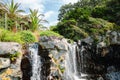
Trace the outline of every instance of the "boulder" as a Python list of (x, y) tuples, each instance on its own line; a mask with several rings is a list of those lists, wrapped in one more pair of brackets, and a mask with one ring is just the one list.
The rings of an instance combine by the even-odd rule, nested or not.
[(0, 55), (13, 54), (20, 51), (21, 49), (21, 45), (17, 43), (13, 42), (0, 42)]
[(10, 66), (10, 59), (8, 58), (0, 58), (0, 69), (2, 69), (6, 68)]
[[(7, 79), (8, 80), (20, 80), (20, 79), (22, 75), (20, 68), (22, 53), (21, 49), (22, 47), (19, 43), (11, 42), (0, 42), (0, 79), (3, 80)], [(17, 56), (13, 54), (15, 54), (19, 55)]]

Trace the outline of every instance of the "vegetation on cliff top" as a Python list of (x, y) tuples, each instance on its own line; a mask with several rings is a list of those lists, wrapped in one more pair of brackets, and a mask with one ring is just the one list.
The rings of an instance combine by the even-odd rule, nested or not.
[(105, 31), (112, 30), (110, 31), (115, 30), (120, 31), (120, 18), (119, 20), (120, 14), (120, 1), (118, 0), (81, 0), (74, 4), (67, 4), (62, 6), (59, 11), (60, 12), (58, 18), (59, 18), (59, 22), (56, 26), (52, 26), (51, 29), (52, 30), (62, 35), (67, 38), (75, 40), (80, 40), (78, 39), (84, 38), (88, 36), (104, 35), (107, 32)]
[(40, 31), (40, 36), (49, 36), (47, 37), (51, 36), (60, 37), (64, 37), (59, 34), (55, 32), (47, 30), (48, 31)]
[(85, 38), (89, 36), (104, 35), (106, 31), (111, 30), (115, 30), (120, 31), (120, 18), (119, 20), (120, 14), (120, 1), (118, 0), (81, 0), (76, 3), (72, 4), (67, 4), (62, 6), (59, 11), (58, 19), (59, 21), (57, 25), (55, 26), (50, 27), (50, 30), (52, 31), (41, 31), (40, 28), (42, 26), (41, 22), (47, 22), (47, 21), (43, 19), (44, 15), (38, 13), (38, 10), (34, 9), (36, 10), (29, 9), (30, 13), (30, 14), (25, 16), (18, 13), (23, 12), (25, 11), (19, 9), (20, 4), (19, 3), (15, 3), (14, 0), (10, 0), (12, 1), (10, 3), (2, 1), (0, 1), (0, 41), (12, 42), (25, 43), (29, 43), (37, 41), (38, 37), (41, 36), (57, 36), (61, 37), (61, 35), (64, 36), (64, 37), (75, 41), (80, 39)]
[(4, 29), (0, 29), (0, 41), (5, 42), (17, 42), (22, 44), (35, 42), (36, 41), (35, 37), (32, 32), (28, 31), (23, 31), (17, 32), (15, 33)]
[(19, 13), (24, 12), (24, 10), (20, 10), (19, 7), (20, 7), (20, 3), (15, 3), (15, 2), (14, 0), (10, 0), (10, 2), (8, 1), (1, 0), (0, 3), (0, 28), (4, 28), (10, 31), (16, 32), (19, 31), (25, 30), (29, 30), (33, 32), (37, 30), (41, 27), (42, 27), (42, 24), (40, 23), (44, 22), (48, 22), (42, 18), (45, 16), (43, 14), (39, 14), (38, 10), (37, 9), (31, 10), (33, 9), (29, 9), (30, 14), (26, 15), (22, 15)]
[(20, 7), (20, 3), (15, 3), (15, 1), (14, 0), (10, 0), (10, 2), (8, 1), (1, 0), (0, 3), (0, 41), (5, 42), (17, 42), (23, 44), (30, 43), (38, 41), (38, 37), (41, 36), (60, 36), (60, 35), (52, 31), (42, 31), (41, 32), (40, 27), (44, 26), (40, 23), (43, 22), (48, 22), (42, 18), (45, 16), (43, 14), (39, 14), (39, 11), (37, 9), (31, 10), (33, 9), (29, 9), (30, 14), (28, 15), (22, 15), (19, 13), (24, 12), (24, 10), (20, 10), (19, 7)]

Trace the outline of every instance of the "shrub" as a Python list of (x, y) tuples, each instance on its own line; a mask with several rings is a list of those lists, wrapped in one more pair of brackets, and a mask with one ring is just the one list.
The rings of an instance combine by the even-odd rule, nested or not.
[(31, 33), (33, 32), (27, 31), (22, 31), (18, 33), (20, 36), (21, 41), (24, 43), (31, 43), (36, 41), (35, 38), (35, 36)]
[(20, 39), (20, 35), (16, 33), (11, 32), (3, 29), (0, 29), (0, 41), (9, 42), (15, 42), (22, 43), (22, 41)]
[(76, 22), (73, 20), (67, 20), (63, 22), (59, 22), (56, 27), (52, 27), (52, 30), (59, 33), (61, 35), (65, 37), (66, 38), (71, 39), (75, 41), (76, 41), (82, 38), (86, 38), (88, 35), (84, 30), (76, 26)]
[(15, 42), (22, 43), (21, 38), (20, 40), (20, 35), (16, 33), (7, 32), (7, 33), (4, 38), (3, 41), (8, 42)]
[(31, 43), (36, 41), (35, 38), (35, 36), (31, 33), (33, 32), (27, 31), (23, 31), (16, 33), (6, 30), (2, 29), (0, 29), (0, 41), (5, 42), (17, 42), (22, 44), (27, 43)]
[(3, 41), (5, 36), (7, 32), (6, 30), (2, 29), (0, 29), (0, 41)]

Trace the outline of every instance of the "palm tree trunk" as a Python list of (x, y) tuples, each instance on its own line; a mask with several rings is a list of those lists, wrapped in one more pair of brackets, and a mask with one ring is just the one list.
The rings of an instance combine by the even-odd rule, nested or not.
[(16, 29), (16, 33), (17, 31), (17, 21), (15, 21)]
[(7, 13), (5, 13), (5, 29), (7, 29)]
[(15, 24), (12, 28), (12, 30), (15, 34), (17, 31), (17, 21), (15, 21)]

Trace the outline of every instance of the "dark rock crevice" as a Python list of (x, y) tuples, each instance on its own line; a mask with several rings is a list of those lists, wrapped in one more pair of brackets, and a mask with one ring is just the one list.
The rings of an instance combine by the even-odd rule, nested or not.
[(51, 60), (50, 62), (51, 58), (49, 56), (49, 51), (47, 49), (43, 49), (41, 45), (39, 45), (38, 55), (39, 54), (40, 55), (42, 64), (41, 69), (41, 73), (42, 79), (40, 80), (47, 80), (48, 75), (49, 77), (50, 72)]
[(21, 66), (22, 76), (22, 80), (30, 80), (30, 78), (32, 74), (32, 68), (29, 60), (28, 57), (23, 57), (21, 62)]
[[(82, 63), (80, 62), (80, 65), (83, 67), (81, 72), (91, 75), (92, 75), (94, 76), (90, 76), (92, 77), (90, 78), (95, 77), (93, 78), (94, 80), (100, 76), (102, 76), (104, 79), (109, 80), (107, 79), (106, 79), (105, 75), (112, 71), (117, 72), (119, 72), (120, 70), (120, 45), (118, 44), (112, 44), (106, 47), (97, 48), (96, 46), (90, 45), (84, 42), (80, 42), (82, 43), (79, 45), (78, 44), (79, 50), (80, 57), (79, 55), (80, 59), (81, 58), (80, 60), (81, 62), (81, 59), (83, 59), (83, 62)], [(81, 54), (82, 46), (84, 49)]]

